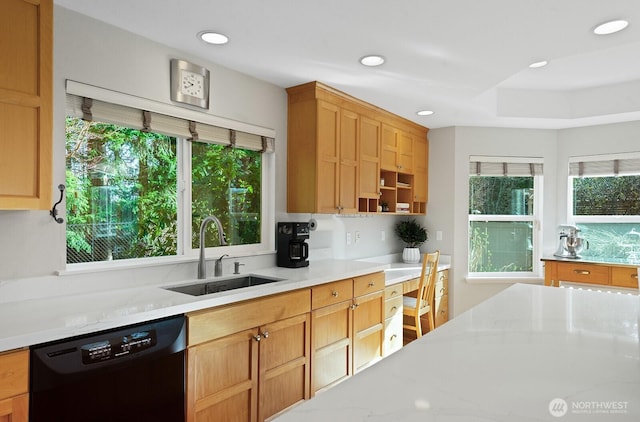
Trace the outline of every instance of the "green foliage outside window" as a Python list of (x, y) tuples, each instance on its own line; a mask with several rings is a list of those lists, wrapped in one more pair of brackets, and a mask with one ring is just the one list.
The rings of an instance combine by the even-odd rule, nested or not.
[[(68, 116), (66, 120), (67, 250), (67, 262), (72, 263), (176, 255), (178, 247), (178, 221), (180, 212), (177, 199), (178, 173), (177, 144), (186, 141), (163, 135), (97, 122), (88, 122)], [(261, 169), (261, 153), (217, 145), (193, 143), (192, 177), (193, 181), (192, 198), (193, 229), (196, 248), (200, 221), (208, 215), (215, 214), (223, 223), (229, 245), (260, 243)], [(217, 238), (214, 229), (207, 231), (207, 238)], [(212, 240), (206, 246), (218, 246)]]

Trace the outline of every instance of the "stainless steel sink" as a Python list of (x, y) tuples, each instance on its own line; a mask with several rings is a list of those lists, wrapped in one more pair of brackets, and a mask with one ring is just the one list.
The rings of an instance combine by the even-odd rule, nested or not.
[(164, 289), (194, 296), (199, 296), (253, 286), (271, 283), (284, 280), (280, 278), (266, 277), (249, 274), (235, 277), (227, 277), (219, 279), (209, 279), (185, 285), (164, 288)]

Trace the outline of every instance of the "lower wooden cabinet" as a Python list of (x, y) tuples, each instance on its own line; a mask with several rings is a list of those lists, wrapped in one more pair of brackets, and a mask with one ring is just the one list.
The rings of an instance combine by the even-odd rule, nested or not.
[(28, 408), (29, 404), (28, 383), (29, 354), (28, 350), (19, 350), (21, 351), (9, 352), (0, 354), (0, 422), (28, 422)]
[(347, 279), (312, 287), (312, 310), (311, 314), (312, 342), (311, 356), (312, 356), (311, 395), (336, 384), (381, 359), (384, 330), (384, 273), (375, 273), (351, 279)]
[[(214, 309), (189, 315), (189, 339), (193, 341), (187, 351), (187, 422), (224, 421), (263, 421), (310, 396), (310, 295), (307, 289)], [(257, 326), (207, 340), (200, 331), (207, 331), (207, 323), (222, 325), (222, 327), (210, 327), (214, 331), (232, 331), (247, 324), (247, 321), (268, 321)]]
[(384, 357), (388, 356), (402, 348), (403, 344), (403, 291), (401, 284), (385, 287), (384, 321), (385, 325), (384, 332), (383, 350), (382, 351)]
[(543, 259), (545, 268), (545, 285), (550, 286), (559, 287), (562, 281), (569, 282), (637, 289), (638, 287), (638, 270), (636, 265), (600, 262), (593, 262), (567, 261), (552, 259)]

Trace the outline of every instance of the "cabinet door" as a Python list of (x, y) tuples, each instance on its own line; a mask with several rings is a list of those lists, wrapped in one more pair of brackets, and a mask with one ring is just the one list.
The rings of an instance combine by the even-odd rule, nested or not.
[(0, 401), (0, 422), (28, 422), (28, 415), (29, 397), (27, 393)]
[(428, 181), (427, 182), (428, 175), (428, 154), (427, 141), (422, 139), (414, 139), (414, 166), (415, 170), (414, 185), (414, 201), (423, 203), (427, 203)]
[(379, 181), (380, 177), (380, 122), (364, 117), (360, 117), (360, 130), (359, 149), (360, 153), (359, 162), (359, 197), (377, 199), (380, 195)]
[(310, 338), (309, 325), (310, 317), (308, 313), (262, 326), (259, 330), (261, 337), (259, 344), (259, 397), (258, 420), (262, 421), (287, 408), (310, 397)]
[(52, 32), (53, 0), (2, 0), (0, 6), (0, 55), (3, 59), (0, 70), (0, 209), (34, 209), (45, 210), (51, 208), (52, 148)]
[(315, 182), (317, 191), (317, 211), (321, 213), (335, 213), (339, 212), (339, 186), (340, 180), (339, 175), (340, 161), (339, 163), (340, 147), (339, 143), (340, 123), (340, 108), (334, 105), (323, 101), (318, 101), (317, 108), (317, 138), (318, 168)]
[(352, 373), (352, 343), (351, 339), (352, 325), (352, 301), (350, 299), (342, 302), (312, 311), (312, 356), (311, 391), (312, 395), (321, 390), (329, 387), (349, 377)]
[(384, 291), (380, 291), (366, 295), (354, 298), (353, 325), (353, 371), (355, 373), (379, 361), (382, 357), (382, 348), (384, 333)]
[(397, 146), (398, 130), (391, 126), (382, 123), (381, 150), (381, 169), (396, 172), (397, 170)]
[(397, 156), (398, 171), (402, 173), (409, 174), (414, 174), (414, 156), (413, 139), (413, 135), (405, 132), (400, 132), (398, 138), (398, 158)]
[(339, 141), (340, 151), (339, 192), (339, 212), (352, 214), (357, 212), (358, 164), (359, 155), (358, 150), (359, 117), (356, 113), (342, 109), (340, 119), (340, 137)]
[(257, 421), (258, 387), (258, 329), (245, 331), (195, 346), (187, 349), (187, 422), (226, 421), (251, 422)]

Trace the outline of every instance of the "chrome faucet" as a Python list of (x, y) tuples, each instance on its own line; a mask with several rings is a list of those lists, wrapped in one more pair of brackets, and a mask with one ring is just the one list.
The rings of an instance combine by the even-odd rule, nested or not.
[(212, 215), (205, 218), (202, 222), (200, 227), (199, 236), (199, 247), (200, 251), (198, 269), (198, 279), (205, 279), (206, 277), (205, 255), (204, 234), (207, 224), (212, 221), (216, 224), (218, 233), (219, 243), (221, 247), (227, 245), (223, 228), (221, 223), (219, 219)]

